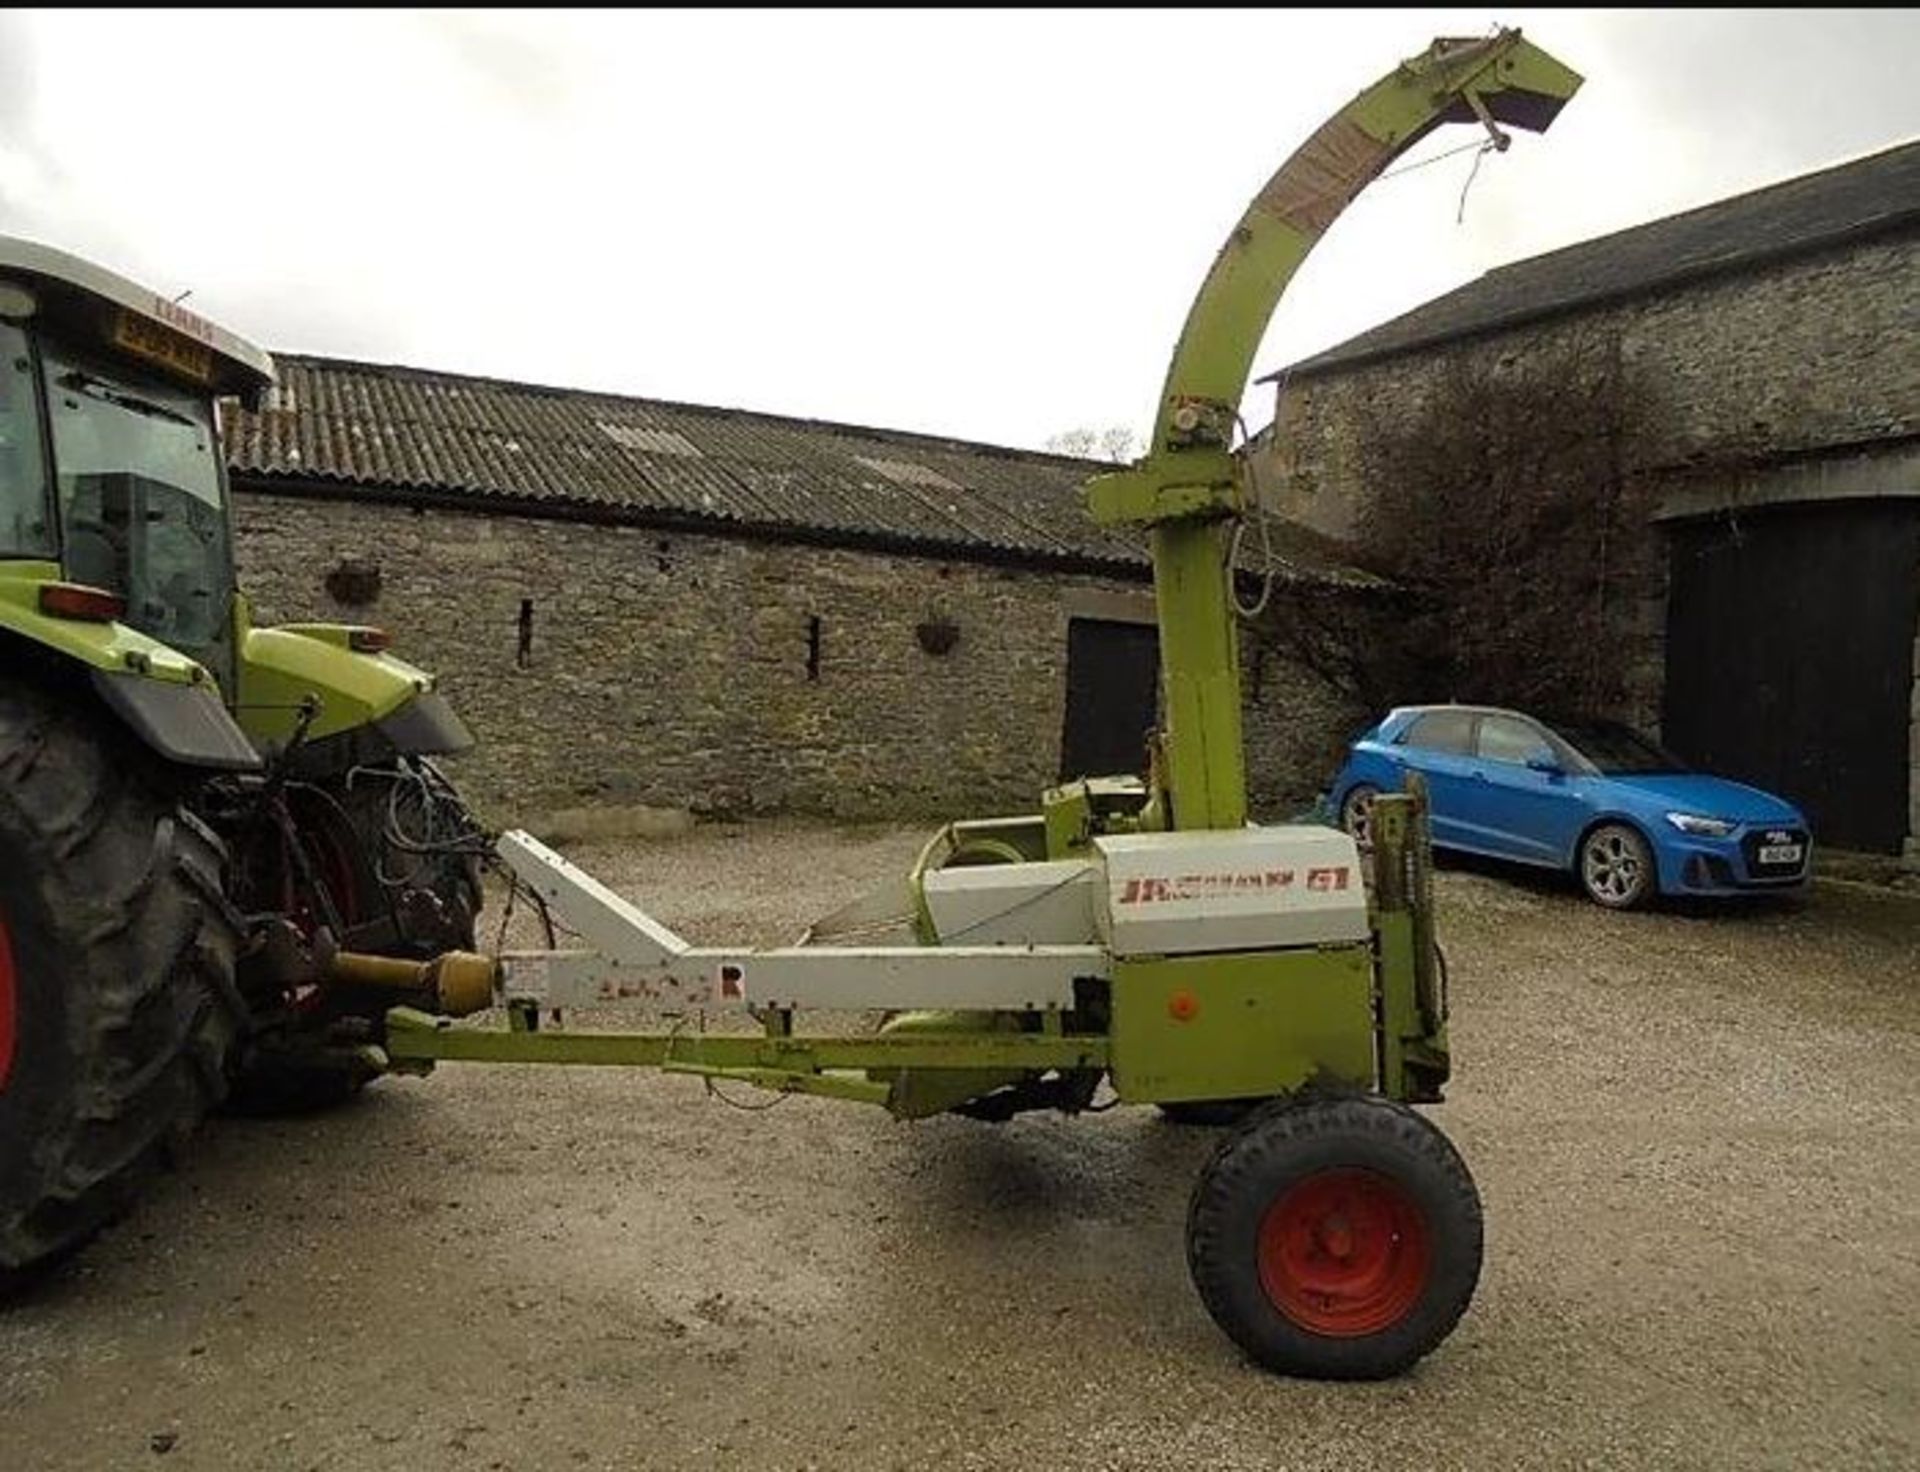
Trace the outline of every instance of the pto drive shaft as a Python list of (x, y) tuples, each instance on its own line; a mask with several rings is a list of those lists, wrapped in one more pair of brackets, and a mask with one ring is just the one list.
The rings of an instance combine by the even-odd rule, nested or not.
[(322, 974), (335, 983), (430, 995), (438, 1012), (451, 1017), (463, 1017), (492, 1006), (500, 968), (494, 958), (470, 952), (452, 950), (429, 961), (415, 961), (351, 952), (334, 952), (324, 965)]

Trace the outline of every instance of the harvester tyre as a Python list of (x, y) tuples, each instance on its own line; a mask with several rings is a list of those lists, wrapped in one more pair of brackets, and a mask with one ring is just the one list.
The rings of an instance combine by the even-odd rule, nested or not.
[(1478, 1281), (1484, 1243), (1480, 1200), (1467, 1168), (1444, 1134), (1413, 1110), (1383, 1099), (1369, 1097), (1272, 1104), (1252, 1115), (1221, 1143), (1196, 1184), (1189, 1210), (1186, 1251), (1193, 1280), (1211, 1317), (1253, 1361), (1280, 1373), (1313, 1379), (1370, 1380), (1399, 1375), (1438, 1345), (1463, 1315)]
[(224, 1058), (245, 1024), (245, 1008), (232, 980), (238, 929), (223, 892), (224, 851), (216, 837), (166, 795), (166, 775), (89, 707), (35, 687), (0, 687), (0, 1292), (21, 1286), (78, 1248), (131, 1205), (144, 1181), (162, 1164), (171, 1164), (200, 1119), (225, 1093)]

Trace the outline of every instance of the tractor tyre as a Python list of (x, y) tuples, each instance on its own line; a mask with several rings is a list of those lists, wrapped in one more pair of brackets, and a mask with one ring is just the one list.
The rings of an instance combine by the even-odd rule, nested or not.
[[(402, 758), (388, 766), (368, 769), (375, 776), (352, 786), (342, 781), (308, 787), (294, 810), (310, 862), (328, 888), (332, 910), (350, 920), (371, 918), (387, 909), (391, 892), (409, 892), (409, 898), (426, 902), (409, 907), (410, 927), (400, 941), (373, 948), (374, 953), (427, 961), (449, 950), (475, 950), (482, 895), (480, 860), (469, 852), (412, 853), (393, 843), (389, 822), (419, 823), (424, 808), (439, 800), (458, 804), (449, 784), (417, 758)], [(346, 1104), (379, 1075), (377, 1069), (357, 1061), (313, 1061), (306, 1049), (277, 1046), (271, 1037), (233, 1061), (229, 1111), (255, 1118), (310, 1114)], [(382, 878), (399, 881), (398, 891), (390, 890)]]
[(1211, 1317), (1253, 1361), (1280, 1373), (1314, 1379), (1382, 1379), (1401, 1373), (1441, 1343), (1464, 1313), (1479, 1278), (1483, 1240), (1481, 1206), (1473, 1181), (1458, 1153), (1439, 1130), (1407, 1107), (1376, 1097), (1276, 1103), (1256, 1112), (1222, 1142), (1194, 1189), (1188, 1217), (1187, 1248), (1191, 1276)]
[(0, 687), (0, 1290), (18, 1287), (78, 1248), (131, 1205), (143, 1182), (163, 1163), (171, 1164), (196, 1125), (225, 1092), (224, 1059), (246, 1024), (245, 1006), (232, 981), (239, 925), (223, 891), (224, 850), (213, 834), (166, 795), (166, 773), (86, 707), (34, 687)]

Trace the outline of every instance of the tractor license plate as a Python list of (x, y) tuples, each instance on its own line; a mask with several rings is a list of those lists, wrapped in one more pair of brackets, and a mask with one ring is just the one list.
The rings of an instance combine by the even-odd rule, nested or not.
[(1762, 845), (1757, 851), (1757, 859), (1760, 864), (1769, 865), (1788, 865), (1801, 863), (1804, 848), (1800, 844)]
[(213, 355), (210, 348), (168, 328), (129, 311), (122, 310), (116, 319), (113, 342), (122, 349), (202, 383), (210, 383), (213, 378)]

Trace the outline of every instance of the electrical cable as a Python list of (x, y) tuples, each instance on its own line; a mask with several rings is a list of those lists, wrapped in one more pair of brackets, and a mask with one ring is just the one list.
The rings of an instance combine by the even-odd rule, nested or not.
[[(1271, 597), (1279, 561), (1274, 552), (1271, 536), (1271, 518), (1261, 497), (1250, 435), (1243, 417), (1235, 410), (1234, 419), (1240, 431), (1239, 465), (1247, 486), (1246, 502), (1258, 524), (1262, 545), (1263, 563), (1259, 596), (1249, 605), (1240, 602), (1237, 586), (1241, 547), (1249, 513), (1244, 511), (1236, 520), (1227, 551), (1228, 591), (1234, 612), (1244, 619), (1255, 620), (1265, 609)], [(1276, 404), (1286, 388), (1284, 374), (1276, 394)]]
[[(1270, 515), (1261, 499), (1251, 437), (1237, 409), (1234, 416), (1241, 438), (1240, 450), (1250, 506), (1258, 520), (1262, 547), (1261, 586), (1259, 596), (1250, 604), (1242, 604), (1237, 591), (1237, 577), (1247, 518), (1245, 512), (1237, 519), (1227, 549), (1229, 596), (1235, 613), (1245, 620), (1255, 619), (1265, 610), (1271, 598), (1278, 562), (1273, 550)], [(1462, 223), (1468, 195), (1487, 153), (1504, 151), (1510, 141), (1484, 113), (1480, 116), (1490, 135), (1390, 169), (1370, 181), (1377, 184), (1473, 151), (1476, 157), (1460, 194), (1455, 223)], [(1307, 198), (1301, 207), (1315, 205), (1348, 192), (1344, 185)], [(1276, 390), (1276, 427), (1280, 402), (1284, 399), (1292, 364), (1281, 373)]]
[[(750, 1113), (765, 1112), (786, 1101), (791, 1096), (784, 1092), (776, 1093), (771, 1099), (761, 1103), (747, 1103), (731, 1097), (719, 1087), (712, 1075), (703, 1073), (701, 1077), (706, 1094), (731, 1108)], [(684, 1023), (684, 1016), (670, 1032), (666, 1048), (666, 1057), (671, 1056), (673, 1038)], [(704, 1037), (706, 1017), (705, 1010), (696, 1013), (699, 1036)]]

